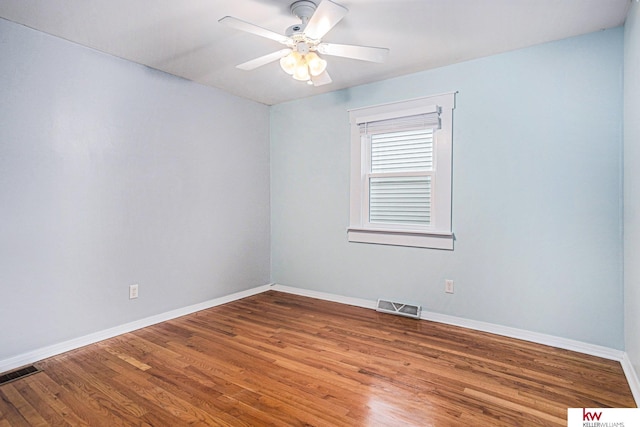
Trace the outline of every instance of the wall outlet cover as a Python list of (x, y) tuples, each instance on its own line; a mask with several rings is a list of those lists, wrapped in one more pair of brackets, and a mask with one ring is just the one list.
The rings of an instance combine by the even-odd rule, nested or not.
[(454, 292), (454, 281), (452, 280), (445, 280), (445, 292), (453, 294)]

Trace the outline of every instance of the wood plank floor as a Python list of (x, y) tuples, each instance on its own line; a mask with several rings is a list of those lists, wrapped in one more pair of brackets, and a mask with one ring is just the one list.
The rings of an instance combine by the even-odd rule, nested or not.
[(566, 426), (567, 407), (636, 407), (619, 363), (595, 357), (442, 324), (399, 317), (335, 303), (271, 291), (140, 330), (41, 361), (35, 365), (44, 371), (0, 386), (0, 427), (41, 425), (116, 426), (179, 426), (183, 425), (274, 426)]

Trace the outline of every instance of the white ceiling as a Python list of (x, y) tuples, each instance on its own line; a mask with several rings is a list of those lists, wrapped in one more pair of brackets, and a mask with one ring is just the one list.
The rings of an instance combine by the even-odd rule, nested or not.
[(623, 25), (631, 0), (335, 0), (349, 9), (349, 14), (322, 39), (327, 42), (384, 47), (391, 49), (387, 63), (379, 64), (328, 56), (328, 70), (334, 82), (328, 85), (313, 87), (294, 80), (280, 69), (277, 61), (252, 71), (236, 70), (235, 65), (283, 48), (279, 43), (218, 24), (220, 18), (230, 15), (282, 34), (286, 28), (300, 21), (289, 12), (290, 0), (0, 0), (0, 17), (123, 58), (269, 105), (411, 73), (546, 42)]

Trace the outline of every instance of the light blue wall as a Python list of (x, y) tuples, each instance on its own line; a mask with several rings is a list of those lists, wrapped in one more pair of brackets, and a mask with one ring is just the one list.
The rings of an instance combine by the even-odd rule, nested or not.
[[(269, 282), (269, 171), (271, 154), (271, 280), (282, 284), (368, 299), (383, 297), (414, 301), (431, 311), (535, 331), (621, 349), (623, 345), (623, 307), (621, 189), (623, 30), (610, 30), (271, 107), (271, 129), (267, 107), (72, 44), (0, 19), (0, 282), (0, 360), (44, 346)], [(453, 222), (457, 240), (454, 252), (348, 243), (346, 237), (349, 207), (349, 135), (347, 109), (458, 90), (454, 120), (454, 185)], [(626, 133), (626, 345), (637, 371), (640, 365), (638, 267), (634, 267), (639, 236), (633, 200), (637, 200), (637, 125), (627, 118)], [(635, 4), (624, 34), (627, 76), (638, 74), (638, 8)], [(638, 86), (627, 77), (626, 117), (638, 115)], [(140, 299), (129, 302), (126, 294), (130, 283), (140, 283)], [(456, 294), (444, 294), (444, 278), (455, 279)]]
[(636, 373), (640, 374), (640, 118), (640, 4), (633, 2), (625, 24), (624, 45), (625, 74), (624, 85), (624, 182), (625, 189), (624, 198), (624, 215), (625, 281), (625, 350), (634, 367)]
[[(372, 300), (381, 297), (420, 303), (425, 310), (518, 328), (615, 348), (623, 349), (622, 199), (622, 99), (623, 29), (617, 28), (289, 103), (271, 107), (272, 280), (280, 284)], [(349, 136), (348, 109), (451, 91), (458, 91), (454, 120), (453, 228), (457, 239), (453, 252), (423, 249), (349, 243), (346, 237), (349, 209)], [(455, 279), (456, 294), (444, 294), (444, 279)]]
[[(97, 331), (253, 287), (269, 283), (269, 107), (121, 60), (0, 19), (0, 360)], [(139, 282), (139, 299), (128, 301), (128, 285)]]

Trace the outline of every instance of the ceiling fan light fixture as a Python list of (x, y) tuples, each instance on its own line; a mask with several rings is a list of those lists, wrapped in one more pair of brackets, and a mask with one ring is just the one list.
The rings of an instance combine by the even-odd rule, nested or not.
[(302, 56), (296, 51), (294, 51), (282, 58), (281, 57), (280, 64), (282, 69), (288, 74), (293, 75), (299, 63), (302, 59)]
[(294, 50), (294, 51), (280, 59), (280, 65), (282, 69), (296, 80), (310, 82), (312, 77), (317, 77), (325, 71), (327, 64), (325, 60), (321, 58), (314, 52), (310, 52), (302, 55), (298, 50)]
[(300, 81), (306, 81), (310, 79), (310, 78), (309, 68), (304, 58), (301, 58), (301, 59), (298, 63), (293, 74), (293, 78)]
[(326, 69), (327, 65), (327, 61), (321, 58), (314, 52), (310, 52), (305, 58), (309, 68), (309, 72), (313, 77), (318, 76), (323, 73)]

